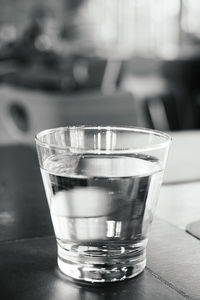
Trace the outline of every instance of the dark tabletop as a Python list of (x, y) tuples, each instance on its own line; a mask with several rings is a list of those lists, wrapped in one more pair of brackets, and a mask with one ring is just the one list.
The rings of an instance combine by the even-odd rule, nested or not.
[(48, 212), (48, 208), (42, 183), (40, 173), (36, 152), (34, 148), (30, 146), (16, 145), (0, 146), (0, 241), (43, 236), (53, 234), (53, 230)]
[(147, 266), (144, 272), (135, 278), (124, 282), (99, 285), (85, 285), (69, 280), (59, 272), (56, 262), (56, 245), (45, 195), (42, 183), (35, 149), (30, 146), (16, 145), (0, 146), (0, 287), (1, 299), (42, 299), (55, 300), (77, 299), (111, 299), (157, 300), (170, 299), (200, 299), (200, 241), (182, 230), (155, 217), (147, 250)]

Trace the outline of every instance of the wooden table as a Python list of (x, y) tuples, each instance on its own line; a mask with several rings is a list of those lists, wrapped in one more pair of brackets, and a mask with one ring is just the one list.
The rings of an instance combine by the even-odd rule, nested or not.
[[(0, 292), (3, 299), (14, 299), (18, 300), (25, 299), (57, 300), (102, 299), (127, 299), (141, 300), (200, 299), (200, 241), (184, 231), (184, 228), (170, 221), (170, 213), (163, 215), (162, 206), (158, 206), (157, 215), (153, 223), (147, 254), (147, 266), (144, 272), (135, 278), (124, 282), (94, 286), (79, 284), (69, 281), (59, 272), (56, 262), (56, 245), (46, 200), (41, 179), (35, 150), (29, 146), (18, 145), (0, 146), (0, 269)], [(179, 204), (181, 198), (187, 193), (197, 197), (199, 189), (199, 177), (194, 174), (190, 176), (186, 176), (179, 182), (175, 179), (172, 183), (169, 169), (166, 176), (165, 183), (162, 189), (160, 203), (165, 203), (165, 210), (167, 205), (167, 198), (170, 194), (172, 199), (176, 195), (174, 202)], [(198, 185), (194, 191), (194, 184)]]

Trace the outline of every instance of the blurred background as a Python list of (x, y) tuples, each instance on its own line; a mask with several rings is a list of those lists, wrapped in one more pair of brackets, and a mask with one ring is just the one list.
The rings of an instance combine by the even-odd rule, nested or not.
[(127, 125), (147, 127), (167, 131), (176, 131), (196, 129), (200, 128), (200, 1), (198, 0), (73, 0), (0, 0), (0, 142), (34, 143), (34, 135), (40, 130), (56, 126), (79, 125)]

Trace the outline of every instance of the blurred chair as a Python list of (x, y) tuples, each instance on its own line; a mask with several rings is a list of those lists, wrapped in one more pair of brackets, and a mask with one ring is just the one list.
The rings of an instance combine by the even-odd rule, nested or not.
[(107, 95), (96, 92), (65, 94), (48, 93), (32, 90), (25, 90), (25, 89), (2, 85), (0, 88), (0, 141), (6, 143), (14, 142), (34, 144), (34, 135), (41, 130), (54, 127), (76, 125), (98, 125), (147, 126), (149, 125), (141, 122), (137, 108), (133, 97), (129, 92), (117, 91)]
[(148, 127), (150, 127), (154, 129), (166, 131), (171, 130), (179, 130), (179, 120), (177, 112), (176, 101), (175, 97), (169, 87), (166, 81), (160, 76), (152, 75), (152, 74), (144, 76), (137, 76), (132, 74), (124, 77), (124, 78), (121, 84), (121, 88), (126, 91), (131, 93), (133, 95), (138, 112), (140, 115), (140, 119), (145, 118)]
[(146, 103), (145, 101), (147, 112), (149, 116), (150, 121), (151, 125), (152, 128), (165, 131), (176, 131), (181, 129), (181, 119), (178, 112), (177, 101), (176, 95), (169, 89), (170, 90), (166, 93), (161, 94), (156, 96), (156, 95), (152, 96), (146, 98)]
[(166, 112), (162, 98), (157, 96), (157, 97), (146, 99), (146, 102), (145, 102), (147, 110), (148, 111), (151, 122), (154, 129), (164, 130), (170, 130), (169, 123), (167, 117)]

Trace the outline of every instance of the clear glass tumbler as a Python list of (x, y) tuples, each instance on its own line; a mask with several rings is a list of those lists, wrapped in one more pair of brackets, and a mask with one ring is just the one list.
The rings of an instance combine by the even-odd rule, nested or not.
[(90, 282), (112, 282), (134, 277), (145, 269), (146, 261), (146, 247), (148, 239), (148, 235), (160, 189), (171, 139), (169, 135), (158, 131), (133, 127), (91, 127), (81, 126), (79, 127), (65, 127), (46, 130), (37, 134), (36, 143), (41, 171), (57, 243), (58, 255), (58, 266), (63, 273), (75, 279)]

